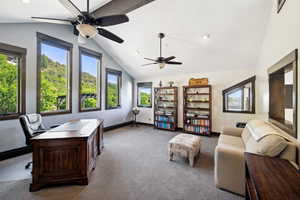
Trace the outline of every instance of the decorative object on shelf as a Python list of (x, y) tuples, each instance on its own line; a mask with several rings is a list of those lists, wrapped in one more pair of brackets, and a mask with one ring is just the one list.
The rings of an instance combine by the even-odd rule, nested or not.
[(189, 81), (189, 86), (199, 86), (208, 85), (208, 78), (202, 78), (194, 79), (196, 78), (191, 78)]
[(134, 125), (137, 126), (136, 120), (136, 116), (140, 113), (140, 109), (138, 107), (134, 107), (132, 110), (132, 112), (134, 115)]
[(279, 13), (286, 1), (287, 0), (277, 0), (277, 13)]
[(144, 59), (151, 61), (153, 62), (151, 63), (150, 63), (142, 65), (142, 66), (146, 66), (151, 65), (158, 64), (160, 69), (162, 69), (164, 68), (166, 64), (171, 65), (181, 65), (184, 63), (173, 61), (176, 57), (175, 56), (165, 57), (167, 58), (163, 57), (162, 56), (162, 40), (165, 36), (165, 34), (163, 33), (159, 33), (158, 36), (160, 39), (160, 54), (158, 58), (157, 59), (145, 58)]
[(154, 127), (160, 129), (170, 130), (175, 131), (177, 127), (177, 117), (178, 113), (177, 109), (178, 101), (178, 88), (176, 87), (158, 87), (154, 89)]
[(159, 86), (162, 87), (162, 81), (160, 79)]
[(184, 106), (183, 107), (183, 121), (184, 125), (183, 128), (185, 132), (198, 135), (211, 135), (211, 127), (212, 123), (211, 110), (211, 101), (212, 103), (211, 94), (211, 85), (201, 86), (193, 86), (184, 86), (183, 89)]
[(174, 83), (174, 81), (170, 81), (168, 82), (170, 87), (173, 87)]

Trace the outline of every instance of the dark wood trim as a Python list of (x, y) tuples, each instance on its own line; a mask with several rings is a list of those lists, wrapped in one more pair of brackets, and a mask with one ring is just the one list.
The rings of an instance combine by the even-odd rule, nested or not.
[[(255, 86), (256, 76), (253, 76), (233, 86), (222, 91), (223, 97), (223, 112), (232, 113), (249, 114), (255, 114), (256, 103)], [(251, 111), (238, 111), (226, 110), (225, 102), (226, 102), (225, 98), (225, 94), (231, 91), (239, 88), (249, 83), (250, 83), (251, 83), (252, 97), (252, 107)]]
[[(122, 81), (122, 71), (117, 70), (109, 68), (106, 68), (105, 83), (105, 109), (108, 110), (117, 109), (121, 108), (121, 97)], [(107, 83), (108, 79), (108, 74), (113, 74), (118, 76), (118, 89), (119, 105), (114, 107), (108, 107), (107, 103), (107, 99), (108, 85)]]
[(55, 37), (50, 36), (39, 32), (37, 32), (37, 36), (38, 40), (39, 40), (46, 44), (60, 48), (64, 48), (70, 50), (73, 48), (73, 44), (65, 41), (61, 39), (59, 39)]
[(73, 113), (70, 111), (55, 111), (53, 112), (47, 112), (39, 113), (43, 116), (47, 116), (56, 115), (71, 114)]
[[(153, 93), (152, 89), (153, 91), (152, 84), (154, 83), (150, 82), (138, 82), (137, 85), (137, 107), (146, 108), (152, 108), (153, 104), (152, 99)], [(139, 87), (147, 87), (147, 85), (150, 89), (151, 87), (151, 96), (150, 101), (151, 99), (151, 105), (149, 106), (145, 106), (139, 105), (139, 92), (138, 94), (139, 90)]]
[(23, 146), (25, 147), (21, 147), (16, 149), (10, 150), (3, 152), (0, 153), (0, 161), (11, 158), (19, 156), (32, 152), (32, 150), (31, 146)]
[[(86, 112), (101, 111), (102, 107), (101, 104), (102, 106), (102, 54), (97, 52), (83, 47), (79, 47), (79, 73), (78, 94), (78, 111), (81, 112)], [(81, 83), (82, 79), (81, 75), (82, 69), (82, 62), (81, 57), (82, 55), (86, 55), (100, 60), (100, 65), (97, 73), (101, 72), (100, 73), (98, 78), (97, 76), (97, 80), (99, 77), (99, 81), (100, 85), (98, 93), (99, 93), (100, 105), (100, 107), (88, 109), (82, 109), (81, 106)], [(97, 75), (98, 77), (98, 74)]]
[(26, 59), (27, 49), (22, 47), (14, 46), (9, 44), (1, 43), (0, 41), (0, 53), (13, 55), (19, 57), (18, 76), (20, 77), (18, 81), (18, 108), (18, 113), (9, 114), (7, 115), (0, 115), (0, 121), (3, 120), (7, 120), (16, 119), (21, 115), (25, 113), (26, 113)]
[[(37, 93), (36, 91), (37, 97), (37, 113), (38, 113), (42, 114), (43, 116), (52, 115), (63, 114), (67, 114), (72, 113), (72, 80), (73, 60), (73, 44), (70, 43), (41, 33), (37, 32), (37, 71), (36, 69), (37, 75)], [(69, 52), (69, 60), (68, 73), (68, 87), (69, 85), (68, 92), (68, 109), (63, 111), (43, 112), (41, 113), (40, 108), (40, 95), (41, 85), (40, 87), (41, 79), (41, 70), (40, 72), (41, 66), (40, 67), (41, 62), (41, 43), (44, 43), (58, 48), (62, 48), (68, 50)]]
[(278, 14), (281, 10), (286, 1), (287, 0), (277, 0), (277, 12)]
[[(281, 121), (271, 116), (269, 111), (269, 121), (288, 133), (294, 137), (297, 138), (298, 134), (298, 122), (297, 124), (298, 118), (297, 114), (298, 112), (298, 49), (296, 49), (284, 57), (268, 69), (269, 79), (269, 94), (271, 94), (270, 81), (270, 77), (272, 74), (275, 75), (279, 73), (283, 73), (282, 70), (283, 70), (290, 65), (292, 69), (293, 73), (293, 98), (292, 96), (293, 102), (293, 121), (294, 123), (291, 128), (285, 124)], [(269, 101), (269, 110), (272, 109)]]

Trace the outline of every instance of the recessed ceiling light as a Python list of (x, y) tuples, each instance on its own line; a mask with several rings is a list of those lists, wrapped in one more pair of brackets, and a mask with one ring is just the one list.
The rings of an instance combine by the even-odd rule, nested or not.
[(22, 3), (27, 4), (28, 4), (32, 1), (30, 0), (22, 0)]
[(210, 38), (210, 34), (206, 34), (201, 37), (205, 40), (208, 40)]

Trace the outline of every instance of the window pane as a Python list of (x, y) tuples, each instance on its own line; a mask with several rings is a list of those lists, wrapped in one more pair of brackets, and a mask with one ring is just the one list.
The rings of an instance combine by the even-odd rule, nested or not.
[(107, 107), (110, 108), (116, 107), (119, 106), (119, 76), (115, 74), (109, 73), (107, 75)]
[(148, 107), (152, 106), (151, 103), (151, 92), (152, 88), (146, 87), (139, 87), (138, 90), (138, 105), (141, 106)]
[(242, 109), (242, 90), (240, 89), (232, 93), (227, 95), (227, 101), (228, 109), (230, 110), (237, 111), (241, 111)]
[(67, 110), (69, 106), (68, 104), (69, 88), (69, 83), (68, 85), (69, 77), (69, 71), (68, 67), (69, 63), (69, 52), (68, 50), (52, 46), (42, 43), (41, 46), (41, 59), (40, 68), (41, 72), (40, 93), (40, 112), (62, 111)]
[(254, 113), (255, 111), (255, 98), (254, 100), (255, 95), (254, 92), (255, 92), (254, 88), (255, 82), (256, 77), (254, 76), (235, 85), (230, 88), (223, 90), (223, 94), (224, 106), (223, 108), (224, 112), (231, 112)]
[(99, 94), (100, 88), (100, 60), (96, 58), (86, 55), (82, 54), (81, 57), (81, 98), (80, 100), (82, 109), (87, 109), (100, 108), (100, 92)]
[(18, 79), (19, 79), (18, 71), (19, 65), (19, 58), (15, 56), (8, 55), (2, 54), (0, 52), (0, 115), (3, 115), (17, 113), (19, 112), (18, 107), (18, 99), (19, 83)]

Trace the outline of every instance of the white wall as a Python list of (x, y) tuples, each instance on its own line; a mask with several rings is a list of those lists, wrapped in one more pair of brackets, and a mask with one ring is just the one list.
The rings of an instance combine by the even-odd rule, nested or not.
[[(31, 113), (36, 112), (36, 50), (37, 43), (36, 40), (36, 32), (39, 32), (73, 43), (73, 83), (72, 100), (73, 114), (68, 114), (44, 117), (45, 126), (63, 123), (71, 119), (82, 118), (100, 118), (104, 119), (104, 125), (107, 126), (117, 124), (131, 120), (131, 116), (130, 114), (132, 106), (133, 88), (133, 78), (125, 71), (107, 54), (94, 41), (87, 41), (87, 43), (81, 46), (85, 47), (103, 54), (102, 63), (102, 111), (78, 113), (78, 89), (79, 67), (79, 55), (77, 37), (72, 34), (72, 27), (63, 25), (41, 24), (0, 24), (0, 42), (22, 47), (27, 49), (26, 76), (26, 112)], [(117, 110), (105, 110), (105, 68), (107, 67), (117, 69), (122, 71), (122, 89), (121, 93), (122, 97), (121, 108)], [(20, 126), (18, 120), (8, 120), (4, 121), (0, 121), (0, 152), (3, 151), (24, 146), (24, 137)]]
[[(300, 14), (299, 10), (300, 6), (300, 0), (288, 0), (278, 15), (276, 11), (277, 8), (276, 1), (274, 1), (273, 8), (270, 17), (264, 41), (263, 42), (258, 72), (261, 81), (259, 84), (258, 93), (261, 95), (258, 98), (259, 108), (264, 115), (267, 115), (268, 111), (268, 84), (267, 80), (268, 78), (267, 69), (296, 48), (300, 49)], [(298, 113), (298, 139), (300, 142), (300, 136), (299, 132), (300, 124), (300, 118)], [(300, 71), (298, 67), (298, 90), (300, 89)], [(298, 112), (299, 114), (300, 99), (298, 94)], [(298, 66), (300, 63), (298, 58)]]
[[(220, 132), (224, 126), (228, 126), (235, 127), (236, 122), (245, 122), (251, 119), (256, 118), (261, 118), (265, 116), (260, 116), (260, 111), (256, 114), (245, 114), (227, 113), (223, 113), (222, 100), (222, 90), (232, 86), (254, 75), (255, 75), (255, 67), (242, 70), (238, 70), (230, 71), (226, 70), (222, 71), (208, 73), (178, 74), (177, 76), (165, 77), (167, 76), (151, 78), (147, 79), (135, 80), (135, 86), (137, 82), (153, 82), (153, 87), (158, 87), (160, 79), (162, 81), (164, 86), (168, 86), (168, 81), (175, 81), (175, 86), (179, 87), (178, 101), (178, 126), (183, 128), (183, 93), (182, 86), (188, 85), (188, 80), (193, 77), (194, 78), (200, 78), (207, 77), (209, 80), (209, 82), (212, 86), (212, 130), (216, 132)], [(141, 112), (137, 117), (137, 121), (145, 123), (153, 123), (153, 108), (141, 108)], [(134, 91), (135, 95), (134, 99), (136, 100), (137, 90), (136, 87)], [(152, 67), (158, 67), (157, 65)], [(136, 107), (136, 101), (134, 101)]]

